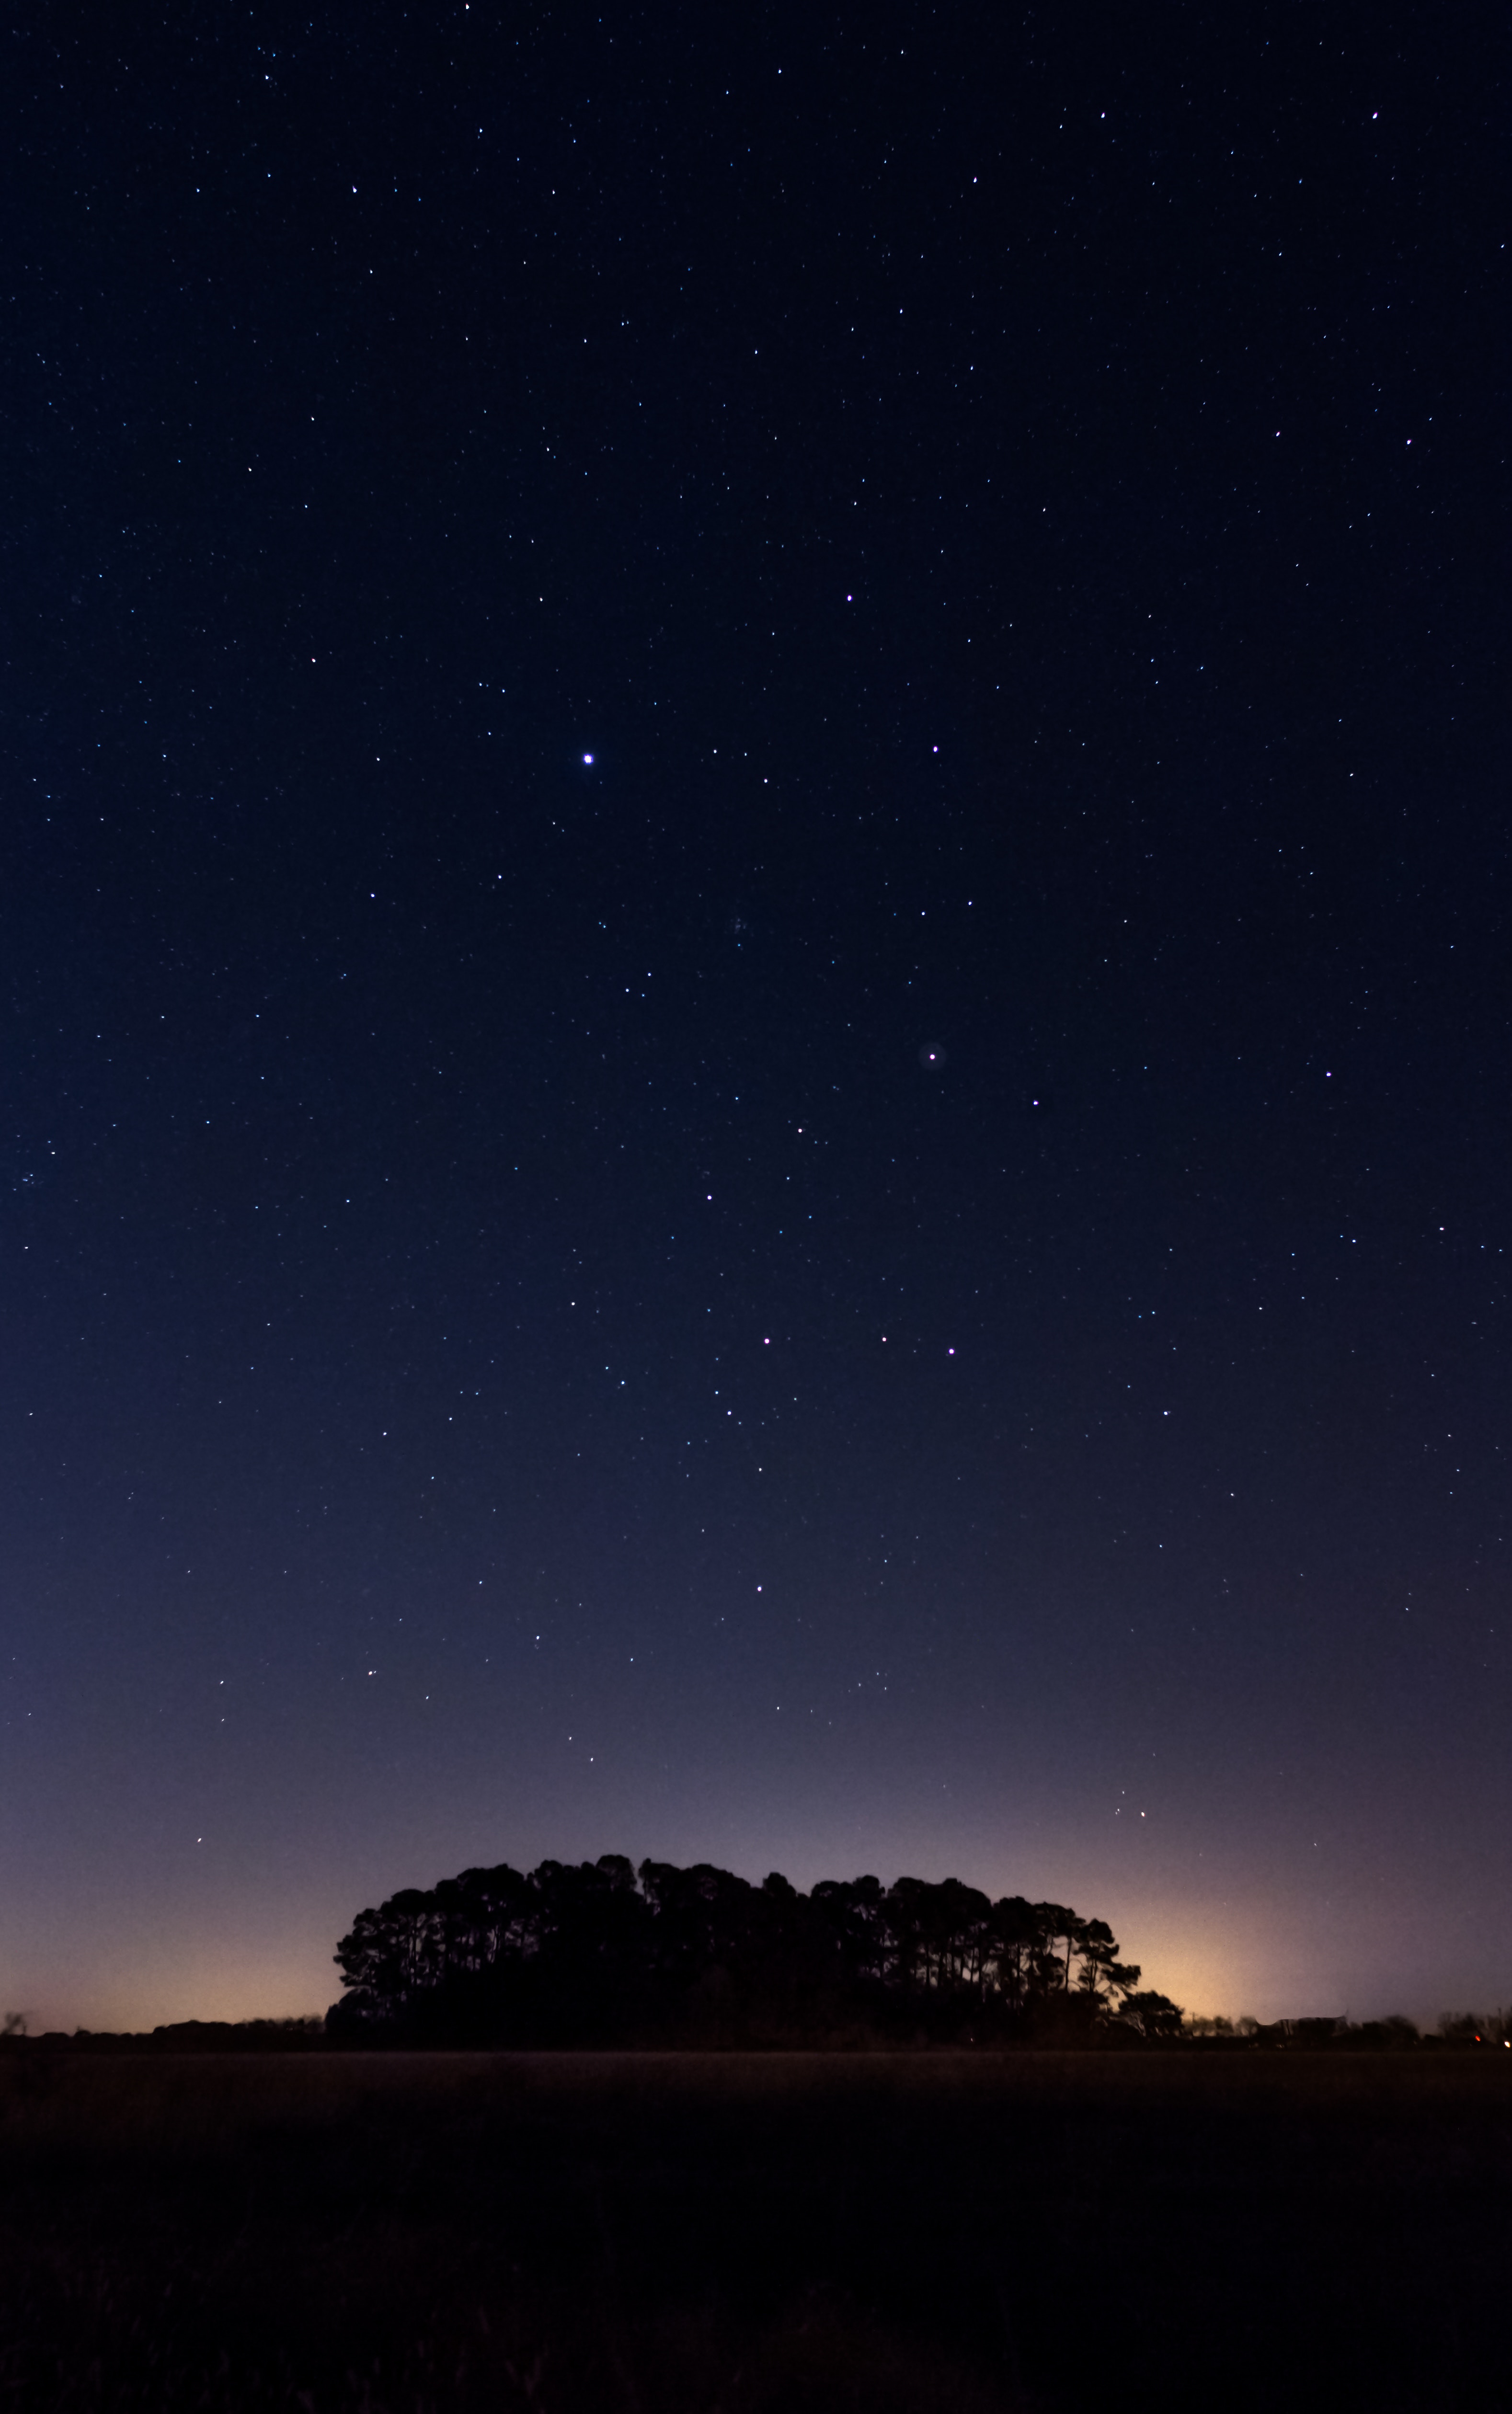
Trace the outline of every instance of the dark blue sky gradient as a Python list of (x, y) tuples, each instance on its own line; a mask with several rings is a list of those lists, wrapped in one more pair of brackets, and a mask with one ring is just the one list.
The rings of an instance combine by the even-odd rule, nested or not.
[(100, 2026), (323, 2007), (334, 1944), (362, 1902), (473, 1863), (628, 1851), (765, 1875), (950, 1874), (1105, 1915), (1149, 1979), (1197, 2011), (1416, 2013), (1507, 1993), (1507, 1043), (1503, 712), (1505, 260), (1491, 161), (1497, 64), (1425, 9), (1003, 17), (966, 11), (500, 12), (171, 12), (124, 36), (44, 9), (17, 42), (8, 120), (5, 1047), (0, 1394), (0, 1992), (44, 2022)]

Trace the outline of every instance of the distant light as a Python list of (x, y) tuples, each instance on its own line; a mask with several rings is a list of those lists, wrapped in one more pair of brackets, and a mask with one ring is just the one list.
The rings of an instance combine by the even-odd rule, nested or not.
[(591, 767), (594, 761), (594, 755), (591, 753), (585, 753), (582, 758), (584, 765)]

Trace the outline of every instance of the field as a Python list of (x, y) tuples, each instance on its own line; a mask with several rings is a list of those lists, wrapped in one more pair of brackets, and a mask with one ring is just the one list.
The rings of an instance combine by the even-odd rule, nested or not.
[(0, 2409), (55, 2414), (289, 2409), (289, 2414), (753, 2414), (1091, 2409), (1453, 2408), (1505, 2402), (1505, 2305), (1512, 2235), (1512, 2054), (1166, 2054), (97, 2056), (31, 2048), (0, 2060)]

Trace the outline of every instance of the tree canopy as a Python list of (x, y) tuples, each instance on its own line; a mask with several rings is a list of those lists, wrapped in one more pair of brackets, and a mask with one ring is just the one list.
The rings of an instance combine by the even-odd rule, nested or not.
[(1075, 2037), (1111, 2027), (1147, 2036), (1180, 2029), (1177, 2007), (1138, 1989), (1140, 1969), (1122, 1962), (1110, 1927), (1059, 1904), (989, 1896), (957, 1880), (825, 1880), (804, 1894), (776, 1872), (758, 1885), (704, 1862), (686, 1868), (609, 1855), (591, 1863), (472, 1869), (427, 1890), (408, 1889), (360, 1914), (336, 1953), (346, 1993), (328, 2017), (333, 2032), (416, 2042), (537, 2045), (698, 2042), (759, 2043)]

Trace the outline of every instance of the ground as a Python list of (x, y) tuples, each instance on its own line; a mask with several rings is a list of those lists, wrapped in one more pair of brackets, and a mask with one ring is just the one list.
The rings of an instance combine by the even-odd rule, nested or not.
[(923, 2409), (1258, 2409), (1308, 2403), (1424, 2413), (1498, 2400), (1512, 2108), (1512, 2054), (1339, 2055), (1181, 2050), (1164, 2054), (87, 2056), (31, 2048), (0, 2063), (0, 2408), (61, 2414), (290, 2408), (290, 2414), (471, 2414), (473, 2408), (641, 2414), (923, 2414)]

